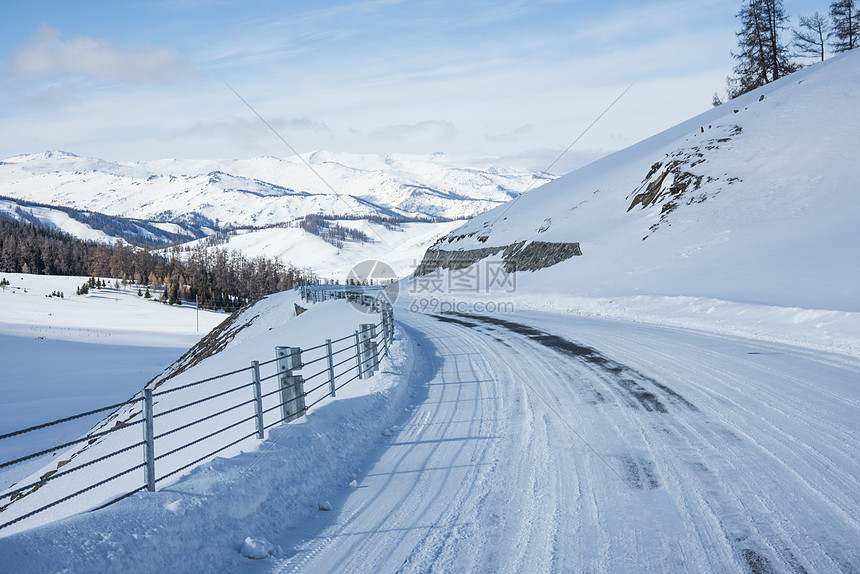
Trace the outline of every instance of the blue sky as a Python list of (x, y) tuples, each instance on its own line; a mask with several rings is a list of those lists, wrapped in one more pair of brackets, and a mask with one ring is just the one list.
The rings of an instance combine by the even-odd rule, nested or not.
[[(359, 153), (423, 153), (440, 151), (464, 158), (498, 157), (534, 168), (566, 147), (631, 83), (635, 85), (566, 157), (566, 167), (636, 142), (708, 108), (714, 90), (722, 91), (731, 67), (740, 1), (700, 0), (625, 1), (531, 0), (462, 1), (420, 0), (315, 1), (128, 0), (121, 2), (16, 2), (5, 5), (0, 31), (0, 157), (56, 149), (117, 161), (165, 158), (240, 158), (291, 153), (224, 84), (229, 83), (300, 152), (318, 149)], [(792, 16), (827, 10), (829, 1), (785, 0), (785, 7)]]

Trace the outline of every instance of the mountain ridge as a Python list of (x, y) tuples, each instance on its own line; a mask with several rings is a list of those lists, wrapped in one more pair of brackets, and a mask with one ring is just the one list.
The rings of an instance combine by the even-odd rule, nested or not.
[[(535, 180), (548, 181), (552, 176), (498, 167), (482, 168), (456, 162), (446, 156), (369, 155), (337, 154), (320, 150), (303, 156), (280, 159), (269, 156), (247, 160), (186, 160), (170, 159), (135, 162), (113, 162), (79, 156), (69, 152), (56, 150), (32, 154), (22, 154), (5, 159), (0, 166), (0, 186), (6, 196), (27, 201), (93, 211), (130, 218), (158, 220), (167, 212), (178, 214), (194, 212), (227, 225), (264, 225), (278, 223), (308, 214), (393, 215), (450, 219), (464, 218), (500, 204), (528, 188)], [(278, 200), (285, 197), (304, 200), (286, 203)]]

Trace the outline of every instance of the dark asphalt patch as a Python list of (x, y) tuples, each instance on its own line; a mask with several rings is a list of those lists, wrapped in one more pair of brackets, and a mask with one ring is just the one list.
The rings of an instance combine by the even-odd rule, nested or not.
[[(445, 315), (433, 315), (440, 321), (455, 323), (471, 328), (479, 327), (478, 322), (501, 327), (526, 337), (546, 347), (594, 366), (612, 376), (607, 378), (626, 394), (630, 400), (628, 404), (634, 408), (641, 408), (650, 412), (668, 413), (665, 401), (692, 411), (698, 411), (698, 408), (682, 396), (663, 384), (629, 367), (604, 356), (597, 350), (531, 327), (496, 317), (458, 314), (455, 318), (451, 313)], [(664, 395), (662, 399), (647, 387), (657, 388)]]

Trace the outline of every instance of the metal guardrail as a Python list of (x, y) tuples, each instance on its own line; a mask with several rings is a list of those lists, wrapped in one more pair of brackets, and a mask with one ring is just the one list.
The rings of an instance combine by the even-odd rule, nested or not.
[[(126, 433), (140, 424), (142, 436), (140, 440), (128, 436), (128, 443), (104, 455), (62, 470), (63, 462), (58, 462), (56, 469), (23, 486), (15, 487), (0, 493), (0, 516), (14, 501), (36, 492), (48, 483), (65, 478), (85, 468), (91, 469), (87, 476), (100, 479), (56, 500), (52, 500), (25, 514), (0, 524), (0, 530), (22, 521), (126, 475), (143, 469), (143, 483), (110, 501), (115, 502), (143, 490), (155, 491), (158, 484), (250, 438), (265, 439), (265, 431), (276, 425), (290, 422), (305, 415), (307, 411), (355, 380), (369, 378), (378, 370), (381, 358), (387, 356), (394, 333), (393, 311), (387, 302), (362, 293), (340, 290), (340, 294), (314, 295), (314, 287), (303, 286), (302, 295), (305, 300), (315, 301), (342, 298), (355, 301), (382, 315), (381, 322), (364, 324), (353, 334), (303, 349), (298, 347), (275, 347), (276, 358), (263, 362), (253, 361), (246, 367), (158, 392), (148, 388), (128, 401), (1, 435), (0, 442), (84, 417), (109, 411), (131, 410), (138, 419), (119, 422), (113, 427), (0, 463), (0, 470), (86, 443), (90, 445), (113, 433)], [(156, 407), (158, 398), (207, 384), (207, 395), (199, 399), (179, 403), (159, 412)], [(183, 417), (185, 409), (205, 403), (213, 405), (208, 413), (190, 422)], [(207, 453), (189, 462), (175, 455), (195, 446)], [(208, 425), (206, 434), (195, 433), (202, 423), (217, 419), (220, 423), (214, 430)], [(142, 457), (120, 456), (142, 447)], [(233, 382), (240, 375), (247, 377), (240, 385)], [(84, 447), (71, 456), (67, 463), (85, 451)], [(117, 472), (116, 462), (125, 462), (126, 466)], [(314, 364), (318, 370), (309, 375), (306, 371)], [(238, 430), (253, 425), (253, 432)]]

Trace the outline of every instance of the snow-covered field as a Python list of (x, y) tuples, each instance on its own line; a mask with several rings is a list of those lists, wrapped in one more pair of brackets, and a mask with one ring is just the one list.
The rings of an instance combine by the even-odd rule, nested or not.
[[(128, 399), (228, 315), (202, 310), (198, 313), (192, 307), (172, 307), (138, 297), (136, 287), (127, 289), (110, 287), (77, 297), (76, 290), (89, 278), (0, 273), (10, 284), (0, 291), (0, 435)], [(83, 419), (58, 428), (47, 429), (30, 438), (0, 443), (0, 457), (4, 460), (69, 439), (67, 434), (82, 434), (101, 419), (102, 415)], [(21, 468), (0, 470), (0, 484), (8, 487), (12, 470), (20, 475)], [(56, 291), (64, 294), (63, 298), (46, 296)]]

